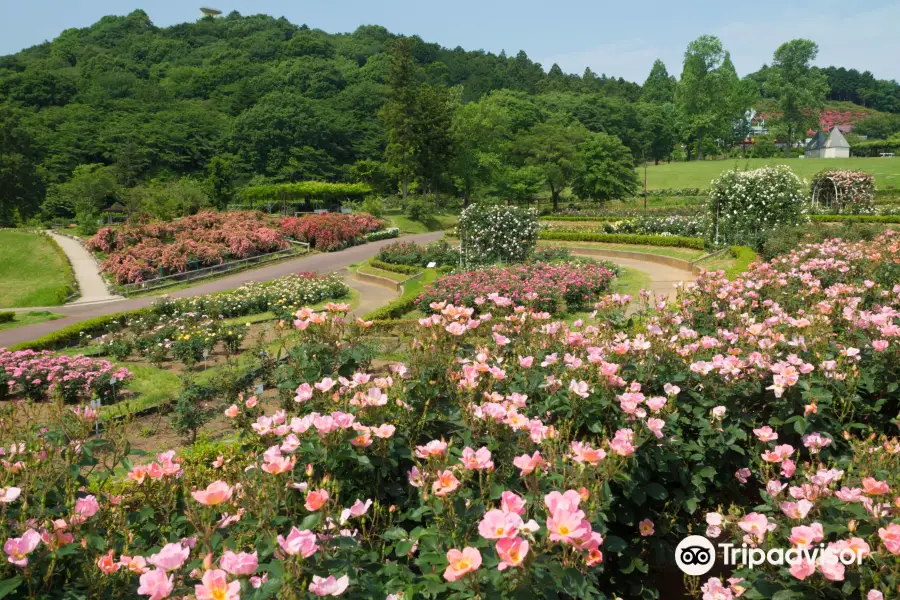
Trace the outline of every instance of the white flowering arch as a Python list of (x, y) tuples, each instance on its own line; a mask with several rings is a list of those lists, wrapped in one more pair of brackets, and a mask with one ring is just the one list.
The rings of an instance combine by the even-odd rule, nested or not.
[(712, 241), (717, 245), (740, 245), (759, 247), (773, 229), (783, 225), (796, 225), (808, 221), (805, 187), (803, 181), (786, 166), (781, 165), (749, 171), (729, 170), (711, 182), (708, 205), (712, 222)]
[(465, 265), (522, 262), (530, 257), (536, 246), (538, 227), (538, 213), (533, 209), (492, 205), (480, 205), (476, 204), (468, 207), (461, 213), (458, 228), (461, 244), (461, 258)]

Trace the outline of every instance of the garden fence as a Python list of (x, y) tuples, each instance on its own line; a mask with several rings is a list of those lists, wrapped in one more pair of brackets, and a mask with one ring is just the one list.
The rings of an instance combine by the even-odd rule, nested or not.
[(132, 294), (145, 292), (163, 288), (182, 283), (224, 274), (243, 269), (249, 266), (278, 260), (296, 255), (309, 253), (311, 246), (307, 243), (290, 240), (292, 246), (286, 249), (242, 259), (231, 261), (216, 265), (186, 271), (139, 282), (116, 286), (116, 291), (125, 296)]

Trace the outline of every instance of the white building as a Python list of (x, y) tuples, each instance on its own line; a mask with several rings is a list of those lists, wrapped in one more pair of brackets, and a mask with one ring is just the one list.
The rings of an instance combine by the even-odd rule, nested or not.
[(828, 137), (821, 131), (817, 132), (809, 141), (806, 145), (805, 154), (806, 158), (849, 158), (850, 154), (850, 146), (845, 138), (837, 126), (835, 126)]

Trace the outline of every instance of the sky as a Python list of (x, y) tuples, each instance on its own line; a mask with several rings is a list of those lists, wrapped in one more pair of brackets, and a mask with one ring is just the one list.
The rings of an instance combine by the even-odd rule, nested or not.
[[(606, 0), (457, 0), (445, 4), (411, 0), (208, 0), (213, 8), (245, 14), (264, 13), (330, 32), (348, 32), (363, 24), (379, 24), (398, 34), (415, 35), (440, 45), (514, 55), (521, 49), (547, 69), (555, 62), (565, 71), (581, 74), (585, 69), (642, 83), (656, 58), (662, 58), (671, 74), (679, 75), (687, 43), (704, 33), (720, 36), (740, 75), (757, 70), (782, 42), (801, 36), (815, 40), (820, 48), (817, 64), (869, 70), (878, 78), (900, 80), (900, 36), (896, 33), (900, 18), (900, 3), (895, 0), (757, 0), (750, 2), (691, 0), (684, 2), (641, 0), (610, 2)], [(67, 28), (86, 27), (108, 14), (124, 15), (139, 7), (144, 10), (158, 27), (198, 19), (202, 0), (193, 3), (177, 0), (0, 0), (0, 56), (52, 39)]]

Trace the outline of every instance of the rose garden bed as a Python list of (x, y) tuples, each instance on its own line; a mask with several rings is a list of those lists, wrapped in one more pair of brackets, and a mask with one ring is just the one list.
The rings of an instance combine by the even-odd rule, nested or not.
[(690, 532), (763, 549), (817, 545), (853, 552), (862, 563), (841, 568), (823, 560), (782, 567), (725, 570), (721, 577), (685, 580), (697, 597), (709, 599), (892, 597), (900, 583), (900, 520), (892, 502), (900, 483), (896, 431), (900, 325), (900, 240), (890, 232), (871, 242), (828, 241), (795, 248), (732, 279), (711, 272), (680, 291), (675, 305), (642, 303), (638, 314), (626, 318), (621, 297), (596, 298), (596, 316), (569, 324), (554, 319), (523, 284), (515, 266), (500, 276), (516, 299), (487, 288), (455, 305), (455, 293), (468, 294), (461, 282), (435, 303), (400, 356), (379, 362), (363, 323), (346, 318), (346, 307), (296, 311), (292, 325), (275, 331), (282, 360), (259, 359), (254, 377), (278, 391), (262, 404), (249, 386), (220, 388), (214, 402), (232, 433), (230, 443), (197, 446), (182, 456), (162, 452), (147, 464), (131, 465), (125, 441), (113, 431), (92, 439), (92, 419), (82, 411), (26, 429), (0, 429), (0, 447), (16, 444), (16, 457), (0, 475), (6, 562), (0, 569), (0, 584), (18, 596), (152, 597), (249, 598), (332, 596), (351, 598), (579, 598), (654, 597), (674, 590), (663, 575), (678, 542)]

